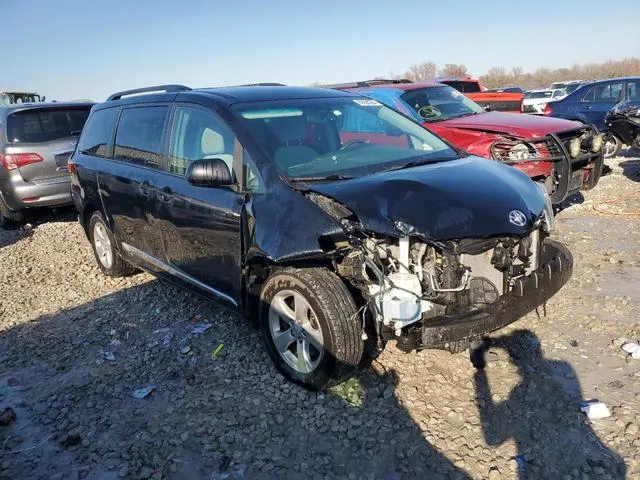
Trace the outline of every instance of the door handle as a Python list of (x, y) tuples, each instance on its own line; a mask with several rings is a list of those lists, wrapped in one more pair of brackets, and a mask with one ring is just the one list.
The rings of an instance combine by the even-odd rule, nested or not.
[(159, 191), (158, 196), (161, 200), (166, 202), (170, 201), (173, 197), (173, 191), (170, 186), (165, 186)]
[(151, 192), (152, 187), (150, 182), (148, 180), (144, 180), (146, 181), (141, 182), (138, 190), (142, 196), (149, 196)]

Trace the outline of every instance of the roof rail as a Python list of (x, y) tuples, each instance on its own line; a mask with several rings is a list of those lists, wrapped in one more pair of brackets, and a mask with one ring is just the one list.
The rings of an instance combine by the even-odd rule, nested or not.
[(327, 88), (338, 89), (359, 88), (372, 87), (370, 86), (389, 84), (400, 84), (413, 83), (411, 80), (403, 78), (404, 79), (377, 79), (360, 81), (338, 84), (318, 85), (318, 87)]
[(280, 83), (270, 82), (263, 82), (259, 83), (255, 83), (247, 84), (236, 85), (241, 87), (248, 86), (287, 86), (285, 85)]
[(118, 100), (125, 96), (134, 95), (143, 93), (158, 92), (173, 92), (188, 91), (192, 89), (182, 85), (160, 85), (158, 86), (146, 87), (142, 88), (117, 92), (108, 97), (107, 101)]

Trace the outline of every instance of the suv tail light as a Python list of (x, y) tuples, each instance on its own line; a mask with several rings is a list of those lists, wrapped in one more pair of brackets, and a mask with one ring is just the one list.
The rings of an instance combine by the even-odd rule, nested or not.
[(552, 114), (552, 107), (547, 103), (544, 108), (543, 114), (545, 115), (543, 116), (551, 116)]
[(8, 170), (14, 170), (25, 166), (31, 164), (41, 162), (43, 161), (43, 157), (36, 153), (16, 153), (14, 154), (0, 154), (0, 163)]

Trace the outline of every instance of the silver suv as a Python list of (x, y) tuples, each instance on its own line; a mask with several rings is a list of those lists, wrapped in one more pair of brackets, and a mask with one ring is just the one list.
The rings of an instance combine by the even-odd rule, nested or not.
[(76, 103), (40, 103), (11, 105), (0, 107), (0, 227), (23, 221), (23, 210), (30, 208), (59, 206), (72, 203), (70, 191), (70, 181), (67, 166), (67, 160), (73, 150), (93, 104), (88, 102)]

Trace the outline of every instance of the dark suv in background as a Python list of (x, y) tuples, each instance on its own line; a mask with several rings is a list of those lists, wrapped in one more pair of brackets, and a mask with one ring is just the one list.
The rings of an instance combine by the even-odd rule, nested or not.
[(69, 174), (67, 168), (67, 160), (74, 149), (78, 138), (88, 117), (92, 103), (36, 103), (32, 104), (19, 104), (0, 107), (0, 224), (5, 225), (20, 222), (23, 218), (23, 210), (32, 208), (58, 206), (72, 203)]
[(74, 202), (102, 272), (112, 276), (126, 275), (136, 266), (223, 302), (259, 321), (267, 348), (279, 370), (296, 382), (318, 390), (348, 378), (359, 365), (365, 350), (375, 354), (391, 339), (404, 351), (427, 347), (462, 349), (474, 338), (512, 322), (551, 297), (572, 275), (572, 258), (564, 246), (547, 238), (554, 225), (552, 206), (545, 189), (514, 168), (465, 154), (403, 115), (370, 98), (335, 90), (273, 86), (249, 86), (194, 90), (175, 85), (128, 91), (112, 95), (105, 103), (95, 105), (69, 164)]

